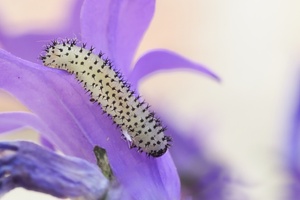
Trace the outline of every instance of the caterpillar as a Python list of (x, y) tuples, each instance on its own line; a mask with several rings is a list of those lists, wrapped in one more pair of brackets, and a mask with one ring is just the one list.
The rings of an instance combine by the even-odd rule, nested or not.
[(90, 95), (90, 101), (97, 103), (102, 109), (113, 121), (121, 131), (123, 137), (131, 143), (131, 147), (137, 147), (139, 152), (146, 152), (148, 156), (158, 157), (162, 156), (170, 146), (171, 137), (164, 135), (166, 129), (162, 124), (161, 120), (149, 109), (150, 107), (143, 99), (132, 90), (130, 85), (123, 77), (120, 72), (113, 67), (112, 63), (108, 58), (104, 58), (103, 53), (93, 54), (94, 47), (87, 49), (85, 43), (80, 43), (75, 39), (67, 39), (65, 40), (56, 40), (45, 46), (44, 52), (40, 57), (44, 65), (50, 67), (65, 70), (69, 73), (75, 75), (76, 78)]

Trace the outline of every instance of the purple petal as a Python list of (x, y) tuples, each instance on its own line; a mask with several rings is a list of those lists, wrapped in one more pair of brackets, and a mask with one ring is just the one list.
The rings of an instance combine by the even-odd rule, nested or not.
[(0, 133), (6, 132), (25, 127), (29, 127), (33, 128), (41, 134), (40, 139), (41, 144), (42, 144), (52, 150), (56, 149), (55, 148), (54, 145), (46, 138), (54, 134), (49, 130), (49, 129), (45, 123), (35, 115), (33, 113), (23, 112), (0, 112)]
[[(291, 114), (291, 127), (288, 144), (287, 146), (288, 148), (288, 155), (287, 159), (288, 163), (288, 169), (291, 181), (290, 186), (289, 184), (288, 189), (290, 193), (290, 200), (296, 200), (299, 198), (300, 192), (300, 139), (300, 90), (299, 92), (300, 87), (295, 87), (299, 90), (295, 92), (298, 95), (295, 95), (297, 99), (296, 98), (296, 103), (294, 106), (294, 113)], [(300, 85), (298, 81), (298, 86)]]
[(25, 112), (0, 112), (0, 126), (1, 130), (4, 129), (8, 129), (12, 127), (15, 128), (13, 129), (8, 130), (11, 131), (15, 129), (17, 128), (21, 128), (27, 126), (33, 127), (38, 131), (43, 134), (49, 134), (47, 125), (42, 122), (37, 116), (31, 113)]
[(46, 193), (61, 198), (81, 198), (95, 200), (102, 198), (105, 194), (109, 184), (108, 180), (103, 175), (97, 166), (79, 158), (71, 157), (64, 157), (42, 148), (34, 143), (26, 142), (0, 142), (0, 178), (1, 182), (0, 189), (0, 195), (17, 187), (23, 187), (27, 189)]
[(82, 3), (83, 0), (77, 0), (73, 9), (72, 16), (70, 16), (70, 20), (69, 24), (66, 24), (66, 29), (61, 32), (56, 33), (47, 35), (47, 34), (34, 33), (23, 35), (16, 37), (7, 35), (0, 31), (0, 38), (1, 44), (5, 50), (12, 53), (17, 56), (30, 61), (34, 62), (38, 62), (38, 56), (41, 51), (41, 47), (44, 42), (40, 41), (50, 41), (56, 38), (73, 38), (76, 34), (78, 38), (80, 36), (79, 15)]
[[(14, 131), (14, 130), (22, 128), (23, 127), (19, 125), (14, 123), (12, 124), (1, 124), (2, 122), (0, 122), (0, 130), (0, 134), (3, 133)], [(0, 120), (1, 121), (1, 118)]]
[(152, 51), (146, 54), (139, 59), (136, 64), (134, 68), (130, 74), (129, 79), (131, 81), (132, 85), (137, 86), (138, 82), (143, 78), (151, 74), (162, 70), (183, 69), (194, 70), (204, 74), (217, 81), (221, 81), (219, 77), (204, 66), (201, 65), (193, 62), (173, 52), (166, 50), (155, 50), (157, 51)]
[(100, 50), (108, 56), (119, 69), (126, 75), (130, 68), (134, 54), (139, 43), (152, 18), (154, 12), (155, 2), (154, 0), (90, 0), (84, 2), (82, 9), (81, 18), (82, 35), (83, 41), (95, 46), (97, 50)]
[(168, 126), (167, 134), (171, 135), (173, 140), (173, 146), (177, 148), (170, 148), (171, 154), (173, 158), (179, 174), (181, 180), (182, 190), (182, 198), (192, 197), (192, 199), (219, 200), (227, 199), (226, 198), (223, 191), (228, 181), (224, 177), (226, 171), (221, 165), (210, 160), (207, 159), (203, 153), (201, 147), (196, 143), (194, 138), (189, 138), (182, 133), (180, 133)]
[[(128, 148), (128, 144), (121, 139), (119, 130), (113, 125), (111, 120), (107, 116), (102, 114), (101, 108), (97, 105), (90, 102), (89, 97), (84, 90), (76, 81), (74, 77), (63, 71), (53, 69), (18, 59), (2, 50), (0, 50), (0, 87), (16, 97), (46, 124), (48, 129), (47, 133), (52, 133), (47, 139), (65, 153), (69, 155), (73, 155), (87, 160), (93, 163), (96, 163), (93, 152), (94, 145), (97, 145), (106, 149), (112, 169), (117, 179), (132, 198), (141, 199), (146, 199), (150, 197), (154, 199), (179, 199), (179, 180), (177, 172), (171, 157), (167, 152), (163, 157), (157, 159), (149, 158), (144, 154), (139, 154), (136, 150)], [(145, 191), (139, 188), (147, 188)]]

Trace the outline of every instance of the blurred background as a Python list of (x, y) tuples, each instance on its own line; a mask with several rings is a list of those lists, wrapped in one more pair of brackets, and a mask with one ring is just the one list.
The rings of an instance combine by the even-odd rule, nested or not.
[[(178, 129), (188, 132), (192, 129), (204, 151), (205, 156), (222, 164), (229, 169), (227, 191), (228, 199), (280, 200), (288, 198), (288, 186), (293, 182), (287, 170), (287, 150), (290, 137), (291, 121), (298, 99), (298, 87), (300, 72), (300, 2), (295, 0), (254, 0), (250, 1), (240, 0), (191, 0), (187, 1), (173, 0), (157, 1), (156, 10), (153, 20), (136, 54), (136, 59), (150, 49), (165, 48), (172, 50), (196, 62), (203, 64), (220, 76), (222, 81), (219, 83), (201, 74), (189, 71), (169, 71), (147, 78), (140, 86), (139, 90), (148, 102), (160, 102), (169, 106), (165, 109), (170, 110), (170, 119)], [(13, 39), (27, 34), (38, 33), (58, 33), (64, 30), (72, 20), (72, 13), (75, 8), (76, 0), (0, 0), (0, 25), (1, 35)], [(2, 199), (41, 199), (56, 199), (49, 196), (20, 189), (15, 189)], [(0, 92), (0, 111), (27, 110), (19, 102), (3, 92)], [(29, 128), (12, 134), (1, 135), (0, 140), (28, 139), (37, 141), (37, 134)], [(19, 51), (30, 51), (30, 43), (27, 49), (22, 49)], [(42, 47), (46, 42), (37, 41)], [(4, 45), (5, 41), (0, 41), (0, 47)]]

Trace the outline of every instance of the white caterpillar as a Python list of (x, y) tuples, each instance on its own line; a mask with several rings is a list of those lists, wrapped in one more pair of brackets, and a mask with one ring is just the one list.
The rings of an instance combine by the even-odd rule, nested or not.
[(166, 152), (170, 145), (171, 138), (164, 135), (165, 128), (162, 125), (160, 120), (149, 109), (149, 105), (141, 100), (140, 96), (137, 96), (128, 83), (124, 81), (120, 73), (113, 68), (111, 62), (107, 59), (103, 59), (103, 54), (100, 53), (99, 55), (93, 54), (93, 48), (87, 49), (85, 44), (78, 46), (76, 40), (66, 40), (62, 41), (54, 41), (45, 48), (45, 54), (40, 57), (40, 58), (45, 66), (66, 70), (71, 74), (75, 74), (76, 78), (82, 83), (84, 87), (91, 95), (91, 101), (96, 102), (101, 106), (103, 112), (107, 113), (118, 127), (123, 131), (122, 135), (131, 142), (131, 147), (137, 147), (140, 152), (145, 151), (149, 156), (158, 157), (162, 155)]

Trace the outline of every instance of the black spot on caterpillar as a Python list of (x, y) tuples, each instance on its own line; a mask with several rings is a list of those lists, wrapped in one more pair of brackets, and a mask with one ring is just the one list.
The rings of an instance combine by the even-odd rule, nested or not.
[(44, 53), (40, 58), (45, 66), (65, 70), (71, 74), (74, 74), (76, 78), (90, 95), (90, 101), (98, 103), (102, 109), (122, 131), (122, 134), (125, 139), (131, 142), (131, 147), (137, 147), (139, 152), (143, 152), (154, 157), (158, 157), (164, 154), (170, 146), (171, 138), (163, 134), (166, 129), (161, 122), (149, 108), (150, 106), (137, 95), (131, 88), (130, 84), (124, 80), (120, 72), (115, 69), (109, 59), (104, 59), (102, 52), (97, 55), (93, 53), (93, 48), (86, 49), (86, 43), (79, 46), (77, 40), (69, 40), (54, 41), (47, 45)]

